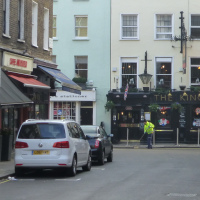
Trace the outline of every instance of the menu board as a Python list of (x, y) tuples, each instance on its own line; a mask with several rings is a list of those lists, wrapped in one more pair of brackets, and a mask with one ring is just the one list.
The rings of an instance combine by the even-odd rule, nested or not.
[(180, 113), (179, 120), (179, 127), (181, 128), (185, 128), (186, 126), (186, 115), (185, 117), (186, 111), (184, 107)]

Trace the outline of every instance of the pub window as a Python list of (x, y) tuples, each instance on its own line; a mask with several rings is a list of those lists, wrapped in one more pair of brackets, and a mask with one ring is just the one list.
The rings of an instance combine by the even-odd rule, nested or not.
[(131, 88), (137, 88), (137, 59), (131, 58), (122, 58), (121, 69), (121, 83), (122, 81), (121, 86), (123, 88), (125, 88), (128, 83), (130, 89)]
[(172, 58), (156, 58), (156, 88), (160, 88), (171, 89), (172, 87)]
[(200, 58), (191, 58), (191, 68), (190, 66), (191, 72), (191, 85), (199, 85), (200, 79)]
[(158, 119), (157, 117), (158, 121), (157, 120), (158, 124), (157, 128), (171, 128), (171, 107), (167, 106), (160, 106), (157, 113)]

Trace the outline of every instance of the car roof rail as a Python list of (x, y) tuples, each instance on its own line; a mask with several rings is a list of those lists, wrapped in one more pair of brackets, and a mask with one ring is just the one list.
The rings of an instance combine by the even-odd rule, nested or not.
[(24, 122), (34, 121), (38, 119), (36, 119), (28, 119)]

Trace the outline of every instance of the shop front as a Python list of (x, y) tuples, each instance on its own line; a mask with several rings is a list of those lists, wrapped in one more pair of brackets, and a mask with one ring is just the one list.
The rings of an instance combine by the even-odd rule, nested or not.
[(82, 89), (81, 94), (74, 94), (69, 92), (63, 91), (58, 91), (56, 92), (56, 96), (51, 96), (50, 99), (50, 119), (70, 119), (74, 120), (82, 125), (92, 125), (96, 123), (96, 92), (95, 88), (90, 90), (83, 90)]
[(198, 131), (199, 126), (200, 128), (200, 97), (199, 93), (188, 91), (176, 91), (165, 93), (158, 93), (154, 91), (149, 92), (144, 92), (128, 93), (127, 100), (124, 100), (124, 94), (119, 92), (109, 92), (107, 96), (108, 100), (113, 101), (116, 106), (112, 109), (111, 130), (114, 135), (113, 142), (125, 141), (130, 140), (135, 141), (146, 142), (146, 137), (142, 137), (143, 133), (143, 120), (146, 119), (150, 121), (155, 124), (155, 142), (159, 143), (170, 142), (177, 142), (177, 141), (185, 143), (197, 143)]

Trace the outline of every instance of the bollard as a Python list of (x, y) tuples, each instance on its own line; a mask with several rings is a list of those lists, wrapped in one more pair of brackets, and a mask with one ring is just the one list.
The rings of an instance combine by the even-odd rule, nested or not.
[(155, 145), (155, 130), (154, 128), (153, 137), (153, 145)]
[(177, 147), (179, 144), (179, 128), (177, 128)]
[(128, 146), (129, 134), (129, 128), (127, 128), (127, 146)]

